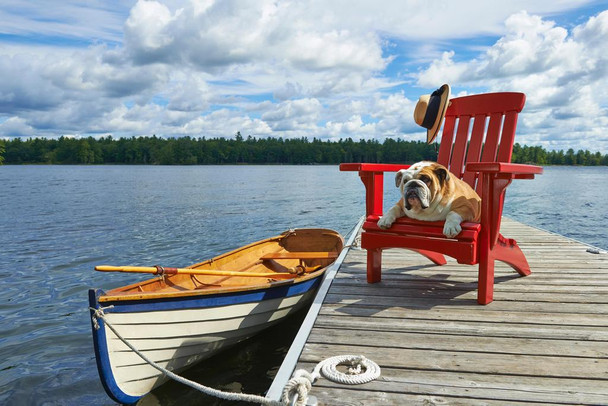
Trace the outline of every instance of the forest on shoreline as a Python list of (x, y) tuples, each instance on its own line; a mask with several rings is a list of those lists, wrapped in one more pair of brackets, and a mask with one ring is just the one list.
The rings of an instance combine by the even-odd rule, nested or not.
[[(57, 139), (35, 138), (24, 140), (17, 138), (6, 141), (0, 140), (0, 164), (112, 164), (189, 165), (253, 164), (336, 164), (348, 162), (391, 163), (411, 163), (423, 160), (437, 160), (436, 146), (419, 141), (405, 141), (400, 139), (370, 140), (355, 141), (350, 138), (335, 141), (301, 138), (292, 139), (243, 137), (238, 132), (234, 138), (202, 138), (182, 137), (178, 138), (146, 137), (116, 138), (110, 136), (81, 138), (61, 137)], [(539, 165), (580, 165), (589, 166), (608, 165), (608, 155), (580, 150), (548, 151), (538, 146), (529, 147), (514, 144), (512, 163), (531, 163)]]

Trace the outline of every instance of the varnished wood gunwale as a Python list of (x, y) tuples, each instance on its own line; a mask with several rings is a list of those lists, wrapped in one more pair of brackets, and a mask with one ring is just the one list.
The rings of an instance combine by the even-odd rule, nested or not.
[[(243, 275), (235, 276), (192, 275), (179, 274), (153, 278), (110, 290), (100, 297), (98, 302), (132, 301), (199, 296), (244, 291), (262, 290), (277, 286), (301, 283), (319, 277), (327, 266), (334, 262), (343, 247), (343, 238), (336, 231), (325, 229), (296, 229), (271, 238), (252, 243), (208, 260), (184, 267), (195, 270), (218, 270), (235, 271)], [(303, 263), (315, 270), (289, 279), (280, 279), (253, 277), (248, 277), (247, 272), (282, 273)], [(264, 260), (266, 255), (269, 259), (274, 256), (281, 259), (280, 265), (274, 261)]]

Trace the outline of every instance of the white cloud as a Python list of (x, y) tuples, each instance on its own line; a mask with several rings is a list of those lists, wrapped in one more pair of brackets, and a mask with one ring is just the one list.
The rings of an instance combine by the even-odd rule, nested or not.
[[(605, 85), (608, 71), (608, 44), (605, 40), (608, 29), (608, 11), (604, 11), (584, 24), (575, 27), (571, 33), (555, 24), (524, 12), (516, 13), (505, 21), (507, 33), (484, 53), (472, 61), (454, 62), (455, 52), (446, 52), (440, 60), (433, 61), (428, 68), (419, 74), (418, 81), (421, 86), (447, 82), (458, 87), (470, 86), (495, 91), (521, 91), (527, 94), (527, 104), (523, 114), (523, 125), (519, 126), (522, 136), (518, 141), (528, 144), (539, 144), (552, 148), (567, 149), (574, 138), (563, 132), (570, 131), (579, 146), (593, 150), (608, 150), (608, 134), (600, 129), (605, 128), (604, 117), (608, 116), (608, 92)], [(539, 130), (543, 137), (538, 138)]]
[(12, 55), (0, 59), (0, 81), (0, 111), (10, 114), (18, 114), (23, 111), (31, 110), (46, 109), (57, 104), (62, 102), (62, 94), (61, 90), (56, 88), (50, 81), (42, 76), (42, 70), (45, 64), (45, 59), (33, 55)]
[(320, 113), (322, 109), (322, 104), (316, 99), (300, 99), (291, 101), (291, 100), (280, 103), (274, 110), (262, 114), (261, 119), (267, 123), (275, 131), (288, 131), (314, 129)]
[(212, 92), (207, 82), (203, 76), (194, 71), (187, 70), (172, 72), (171, 78), (163, 93), (164, 97), (169, 100), (167, 107), (170, 110), (189, 112), (199, 112), (207, 110), (210, 106), (210, 99), (212, 96)]
[[(608, 76), (607, 51), (608, 11), (588, 19), (580, 25), (561, 26), (545, 16), (582, 5), (579, 1), (517, 0), (508, 2), (388, 0), (378, 2), (322, 1), (277, 2), (272, 0), (187, 0), (116, 2), (116, 10), (100, 1), (89, 2), (87, 7), (70, 2), (58, 3), (52, 11), (34, 1), (20, 7), (3, 7), (0, 13), (3, 33), (25, 39), (0, 47), (0, 134), (18, 136), (77, 134), (230, 136), (240, 130), (243, 135), (328, 138), (351, 137), (376, 138), (402, 136), (421, 141), (424, 133), (413, 123), (412, 112), (419, 94), (448, 81), (459, 95), (481, 91), (519, 90), (529, 97), (520, 124), (520, 142), (563, 148), (572, 145), (608, 152), (606, 124), (608, 92), (603, 84)], [(65, 39), (51, 47), (43, 43), (58, 36)], [(473, 41), (480, 36), (496, 38)]]
[(197, 2), (184, 2), (173, 10), (157, 1), (139, 1), (133, 8), (125, 25), (125, 48), (137, 64), (158, 63), (185, 63), (206, 71), (217, 73), (221, 69), (234, 64), (269, 63), (289, 69), (312, 70), (344, 69), (349, 70), (382, 70), (386, 64), (377, 36), (372, 32), (353, 31), (327, 26), (306, 18), (306, 11), (292, 3), (276, 3), (272, 1), (244, 1), (225, 0), (200, 7)]
[(19, 137), (31, 137), (35, 135), (35, 130), (22, 119), (23, 118), (16, 117), (11, 117), (0, 124), (0, 138)]
[(461, 62), (454, 62), (455, 51), (444, 52), (441, 59), (433, 61), (428, 68), (418, 76), (419, 85), (428, 86), (445, 81), (457, 83), (478, 85), (489, 80), (497, 86), (504, 78), (533, 75), (540, 73), (547, 73), (554, 69), (567, 70), (576, 62), (572, 58), (572, 53), (576, 51), (576, 47), (567, 37), (567, 31), (560, 27), (555, 27), (553, 22), (547, 22), (536, 16), (531, 16), (525, 12), (520, 12), (508, 18), (505, 24), (507, 33), (477, 59)]
[(366, 138), (373, 137), (375, 134), (375, 124), (373, 123), (364, 124), (360, 115), (354, 115), (342, 122), (328, 122), (325, 127), (331, 138), (351, 137)]
[(183, 10), (181, 10), (173, 16), (168, 7), (156, 1), (138, 1), (131, 11), (130, 15), (125, 24), (125, 30), (128, 40), (133, 42), (134, 46), (138, 46), (142, 48), (142, 52), (152, 52), (165, 47), (173, 42), (174, 38), (168, 27), (172, 22), (178, 20)]
[(103, 0), (87, 0), (85, 5), (82, 1), (72, 1), (50, 2), (46, 0), (34, 0), (30, 1), (0, 1), (0, 9), (1, 33), (21, 37), (28, 41), (35, 42), (37, 38), (44, 36), (53, 38), (62, 44), (74, 45), (91, 44), (98, 42), (105, 42), (118, 43), (122, 42), (122, 26), (124, 22), (124, 17), (136, 1), (130, 0), (114, 0), (110, 2)]
[(181, 134), (186, 135), (197, 136), (204, 135), (208, 137), (224, 137), (233, 135), (239, 131), (245, 135), (261, 135), (263, 136), (270, 135), (272, 131), (267, 123), (259, 119), (253, 118), (236, 113), (227, 109), (221, 109), (213, 112), (207, 115), (199, 117), (185, 124), (181, 129)]

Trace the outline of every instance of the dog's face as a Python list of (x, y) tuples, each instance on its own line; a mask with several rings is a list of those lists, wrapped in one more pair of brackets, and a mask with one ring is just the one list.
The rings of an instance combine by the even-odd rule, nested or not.
[(429, 221), (436, 221), (445, 220), (443, 234), (449, 238), (452, 238), (460, 233), (462, 220), (479, 222), (481, 214), (481, 200), (475, 191), (465, 182), (450, 173), (446, 167), (434, 162), (423, 161), (412, 165), (407, 169), (402, 170), (397, 173), (395, 178), (396, 186), (401, 190), (402, 199), (378, 220), (378, 228), (389, 229), (397, 219), (404, 216), (418, 220)]
[(420, 162), (413, 165), (406, 170), (402, 170), (397, 173), (395, 179), (396, 186), (400, 189), (406, 210), (421, 213), (421, 214), (435, 202), (443, 200), (443, 192), (449, 179), (449, 173), (447, 169), (441, 165), (433, 162)]

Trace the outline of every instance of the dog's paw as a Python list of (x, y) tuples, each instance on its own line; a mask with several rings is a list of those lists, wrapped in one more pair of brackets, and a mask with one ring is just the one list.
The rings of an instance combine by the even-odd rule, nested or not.
[(381, 229), (386, 229), (390, 228), (393, 222), (388, 216), (384, 216), (380, 218), (377, 223), (378, 227), (383, 228)]
[(444, 235), (449, 238), (452, 238), (458, 235), (461, 231), (461, 227), (459, 222), (455, 222), (447, 220), (446, 220), (444, 225), (443, 232)]

